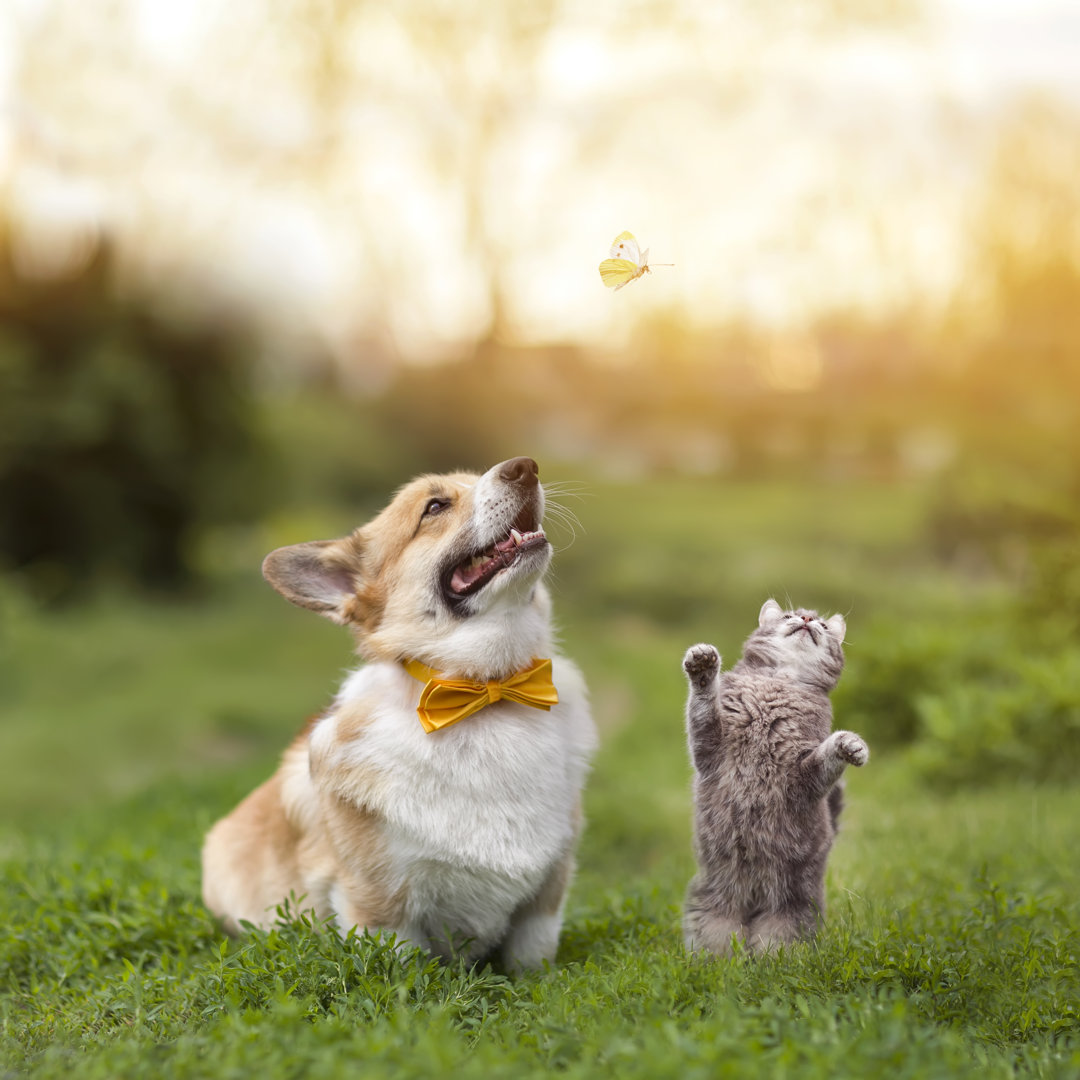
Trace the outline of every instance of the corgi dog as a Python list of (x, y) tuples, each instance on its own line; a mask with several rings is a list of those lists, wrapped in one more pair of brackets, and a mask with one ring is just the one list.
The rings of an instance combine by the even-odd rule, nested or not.
[[(583, 678), (573, 663), (553, 653), (550, 600), (542, 580), (553, 555), (542, 525), (546, 501), (534, 460), (518, 456), (484, 472), (421, 476), (401, 489), (380, 515), (345, 538), (280, 547), (264, 560), (263, 575), (286, 598), (352, 630), (363, 665), (347, 676), (331, 706), (291, 742), (276, 773), (209, 830), (202, 853), (204, 902), (232, 934), (246, 921), (263, 928), (274, 924), (277, 906), (291, 897), (341, 930), (388, 931), (443, 958), (460, 954), (473, 961), (498, 953), (509, 970), (538, 967), (555, 956), (581, 821), (581, 793), (596, 739)], [(517, 692), (537, 681), (543, 684), (530, 701)], [(450, 707), (435, 708), (440, 693)]]

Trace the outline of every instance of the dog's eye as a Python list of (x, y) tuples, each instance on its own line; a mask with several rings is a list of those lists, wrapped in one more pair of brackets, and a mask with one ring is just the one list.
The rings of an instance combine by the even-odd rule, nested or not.
[(422, 517), (433, 516), (438, 514), (450, 506), (450, 500), (438, 498), (433, 498), (428, 501), (425, 507)]

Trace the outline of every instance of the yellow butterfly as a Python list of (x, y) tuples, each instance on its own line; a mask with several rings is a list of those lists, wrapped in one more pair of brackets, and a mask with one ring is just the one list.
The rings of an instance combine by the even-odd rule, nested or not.
[[(615, 238), (610, 249), (610, 258), (604, 259), (598, 267), (604, 285), (617, 291), (633, 280), (651, 272), (648, 263), (648, 249), (641, 253), (637, 239), (629, 231), (624, 231)], [(675, 265), (673, 264), (654, 264), (658, 265)]]

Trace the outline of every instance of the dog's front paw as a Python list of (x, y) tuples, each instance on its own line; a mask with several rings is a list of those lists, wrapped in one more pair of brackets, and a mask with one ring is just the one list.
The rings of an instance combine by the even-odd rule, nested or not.
[(721, 660), (719, 653), (711, 644), (697, 644), (688, 649), (684, 657), (683, 666), (689, 680), (694, 687), (704, 689), (717, 675)]
[(865, 765), (869, 758), (869, 750), (864, 740), (853, 732), (844, 731), (836, 733), (836, 750), (839, 757), (845, 761), (857, 767)]

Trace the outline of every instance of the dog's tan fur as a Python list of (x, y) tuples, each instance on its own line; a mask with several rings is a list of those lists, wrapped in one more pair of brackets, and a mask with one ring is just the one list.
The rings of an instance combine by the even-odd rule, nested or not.
[(423, 736), (415, 712), (421, 687), (400, 665), (411, 658), (451, 675), (484, 681), (504, 678), (551, 651), (548, 597), (540, 579), (550, 557), (548, 547), (526, 553), (454, 609), (445, 598), (446, 568), (533, 514), (538, 529), (543, 509), (543, 490), (515, 459), (478, 476), (466, 473), (422, 477), (406, 486), (373, 521), (342, 540), (302, 544), (272, 552), (264, 562), (264, 576), (287, 598), (350, 628), (367, 665), (349, 677), (333, 706), (306, 729), (285, 752), (279, 771), (209, 831), (204, 850), (204, 900), (233, 933), (244, 920), (264, 927), (275, 920), (275, 907), (291, 895), (318, 916), (335, 919), (340, 928), (385, 929), (444, 954), (452, 938), (471, 937), (476, 956), (500, 945), (511, 967), (552, 959), (580, 821), (580, 790), (594, 737), (579, 673), (562, 658), (552, 657), (560, 703), (547, 713), (504, 700), (446, 730)]

